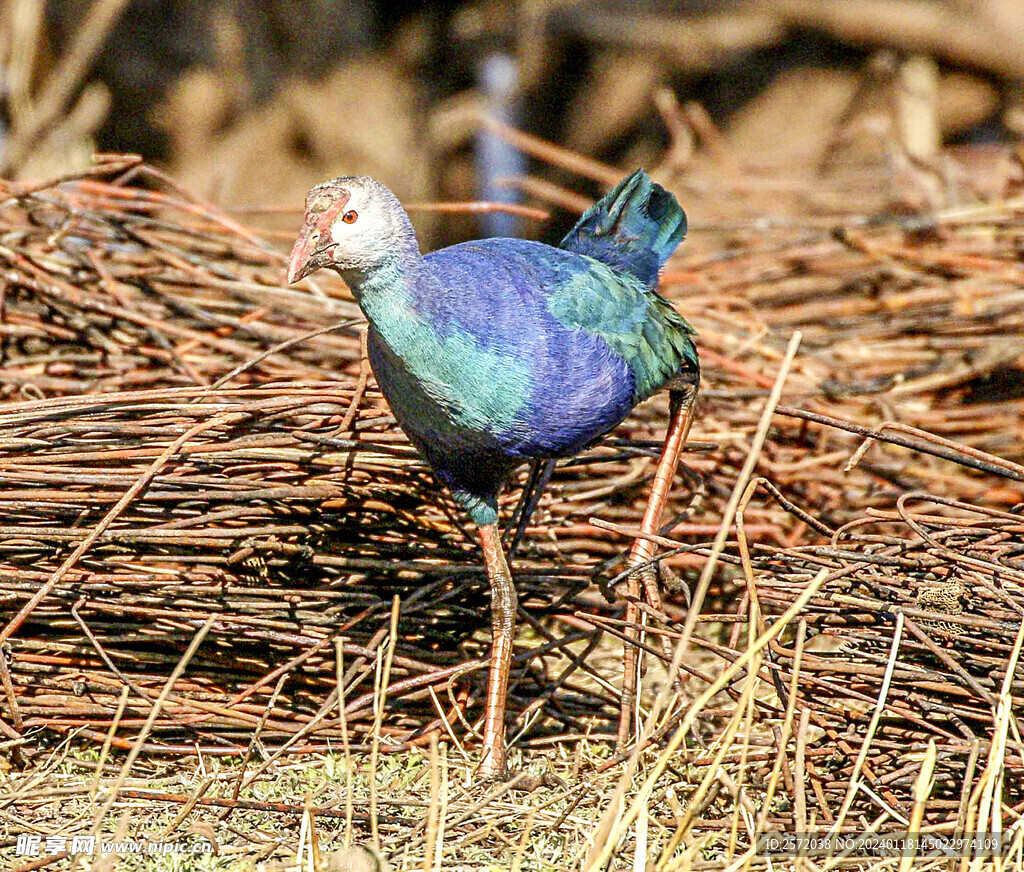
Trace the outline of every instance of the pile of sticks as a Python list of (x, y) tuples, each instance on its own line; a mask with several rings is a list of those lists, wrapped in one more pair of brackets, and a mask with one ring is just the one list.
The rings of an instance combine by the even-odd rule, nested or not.
[[(280, 253), (214, 208), (131, 184), (141, 174), (160, 175), (132, 161), (111, 161), (89, 178), (12, 191), (2, 211), (5, 284), (3, 388), (8, 398), (0, 413), (0, 582), (10, 654), (4, 727), (9, 737), (43, 726), (101, 739), (115, 718), (126, 731), (140, 721), (194, 631), (210, 618), (217, 643), (201, 650), (153, 729), (163, 751), (193, 753), (197, 734), (213, 753), (236, 753), (260, 720), (263, 740), (272, 744), (294, 739), (318, 717), (315, 744), (339, 739), (337, 666), (346, 663), (343, 693), (357, 742), (381, 675), (377, 656), (387, 648), (391, 664), (389, 695), (404, 714), (384, 727), (412, 741), (478, 707), (486, 639), (470, 639), (487, 622), (488, 593), (469, 530), (389, 415), (361, 357), (356, 306), (339, 283), (307, 293), (281, 288)], [(554, 637), (538, 621), (554, 601), (565, 615), (585, 606), (579, 596), (591, 581), (587, 564), (566, 564), (549, 552), (517, 566), (521, 593), (548, 645), (520, 661), (571, 724), (613, 707), (613, 700), (575, 696), (571, 683), (546, 681), (545, 657), (598, 632), (576, 630)], [(565, 477), (584, 482), (586, 467), (624, 452), (606, 448)], [(394, 597), (401, 599), (398, 637), (388, 636)], [(125, 712), (117, 713), (120, 687), (132, 688)], [(333, 691), (330, 721), (324, 721), (324, 698)], [(634, 487), (643, 476), (633, 475), (620, 486)]]
[[(0, 730), (26, 750), (54, 730), (131, 748), (163, 691), (158, 717), (146, 727), (146, 751), (171, 755), (244, 753), (253, 737), (281, 752), (367, 743), (376, 717), (394, 749), (441, 736), (470, 736), (483, 700), (488, 595), (467, 525), (398, 430), (370, 377), (361, 349), (359, 311), (344, 285), (327, 275), (301, 290), (283, 287), (283, 234), (257, 233), (133, 159), (117, 157), (76, 178), (8, 188), (0, 207), (0, 258), (3, 280), (0, 433), (0, 680)], [(1018, 701), (1024, 688), (1013, 676), (1024, 613), (1022, 539), (1024, 392), (1020, 391), (1022, 206), (1011, 202), (907, 220), (856, 213), (809, 223), (759, 221), (693, 222), (694, 246), (671, 263), (663, 287), (698, 329), (705, 377), (702, 406), (662, 539), (666, 601), (645, 611), (648, 653), (663, 658), (655, 637), (672, 638), (686, 613), (687, 576), (704, 566), (738, 481), (790, 332), (803, 331), (802, 345), (717, 569), (693, 644), (705, 653), (684, 663), (683, 684), (698, 685), (744, 652), (748, 635), (785, 610), (818, 573), (826, 574), (799, 627), (776, 641), (759, 674), (772, 692), (757, 697), (758, 720), (775, 725), (795, 709), (806, 727), (797, 749), (813, 795), (791, 780), (788, 788), (822, 820), (836, 814), (855, 775), (894, 808), (908, 810), (915, 776), (902, 755), (933, 740), (939, 745), (933, 821), (961, 807), (962, 770), (992, 748), (1001, 700)], [(667, 414), (661, 399), (644, 406), (599, 447), (561, 465), (514, 562), (525, 628), (518, 645), (512, 696), (526, 744), (614, 734), (619, 678), (597, 666), (607, 641), (623, 636), (622, 601), (611, 596), (642, 509)], [(772, 752), (729, 756), (751, 783), (771, 770)], [(705, 742), (733, 704), (728, 698), (700, 722)], [(198, 632), (206, 636), (171, 688), (167, 679)], [(771, 194), (747, 177), (751, 213), (758, 213)], [(1017, 753), (1006, 755), (1007, 784), (1017, 791), (1023, 767)], [(583, 174), (615, 172), (590, 163)]]

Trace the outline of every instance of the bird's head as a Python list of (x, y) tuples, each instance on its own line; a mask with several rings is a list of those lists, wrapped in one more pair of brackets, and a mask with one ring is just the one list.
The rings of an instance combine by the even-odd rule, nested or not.
[(311, 188), (306, 199), (304, 225), (292, 249), (288, 271), (288, 282), (293, 283), (322, 267), (333, 268), (347, 278), (367, 273), (387, 260), (416, 249), (415, 237), (405, 212), (396, 196), (382, 184), (367, 176), (339, 177)]

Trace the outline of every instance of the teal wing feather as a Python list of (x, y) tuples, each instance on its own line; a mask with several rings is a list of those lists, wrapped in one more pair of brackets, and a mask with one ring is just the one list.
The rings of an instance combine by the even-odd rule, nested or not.
[(666, 299), (631, 275), (618, 272), (598, 261), (588, 258), (590, 268), (575, 274), (553, 289), (548, 299), (548, 310), (563, 326), (580, 329), (599, 337), (627, 363), (634, 379), (634, 402), (639, 402), (653, 395), (682, 373), (698, 374), (698, 357), (692, 338), (694, 331)]

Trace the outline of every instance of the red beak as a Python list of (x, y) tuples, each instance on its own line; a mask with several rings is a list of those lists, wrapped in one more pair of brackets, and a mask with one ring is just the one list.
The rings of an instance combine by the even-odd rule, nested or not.
[[(288, 284), (296, 282), (313, 272), (331, 263), (331, 253), (334, 247), (330, 237), (330, 225), (350, 199), (350, 191), (333, 183), (326, 183), (313, 189), (307, 198), (304, 224), (291, 252), (288, 270)], [(320, 245), (322, 239), (327, 243)]]
[(322, 264), (317, 262), (318, 258), (315, 255), (316, 238), (312, 232), (312, 228), (305, 226), (293, 246), (288, 267), (288, 283), (293, 284), (319, 268)]

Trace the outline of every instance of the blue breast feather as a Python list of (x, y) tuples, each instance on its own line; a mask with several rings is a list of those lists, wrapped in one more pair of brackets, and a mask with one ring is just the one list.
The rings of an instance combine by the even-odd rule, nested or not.
[(417, 380), (442, 403), (434, 414), (427, 414), (425, 438), (443, 431), (485, 430), (505, 451), (520, 458), (558, 456), (574, 453), (619, 423), (633, 406), (678, 371), (680, 363), (670, 344), (664, 342), (662, 371), (652, 372), (643, 333), (649, 321), (659, 320), (645, 289), (593, 260), (524, 240), (494, 239), (454, 246), (425, 257), (426, 272), (413, 286), (412, 307), (430, 328), (439, 353), (408, 380), (400, 376), (404, 398), (415, 397)]
[[(577, 452), (621, 422), (635, 404), (668, 382), (683, 367), (689, 330), (666, 320), (653, 294), (632, 277), (620, 275), (592, 259), (524, 240), (494, 239), (453, 246), (427, 256), (415, 280), (405, 284), (409, 298), (400, 324), (393, 317), (385, 330), (378, 329), (383, 319), (376, 319), (369, 336), (371, 363), (389, 403), (406, 432), (477, 521), (490, 516), (493, 497), (513, 468), (527, 458), (567, 456)], [(487, 511), (473, 511), (472, 500), (485, 500)]]

